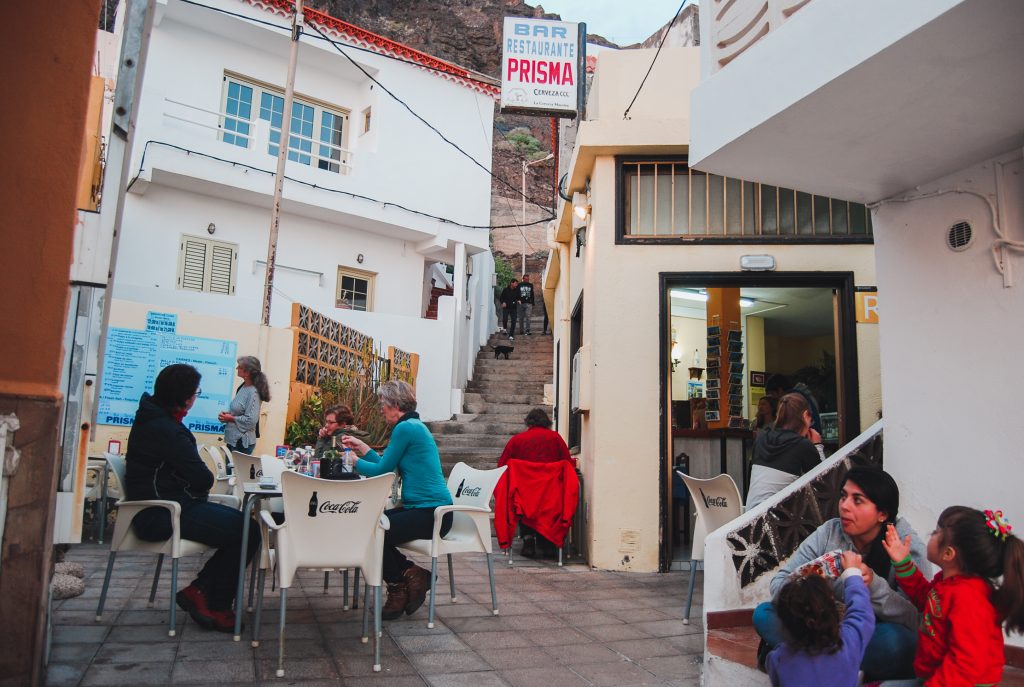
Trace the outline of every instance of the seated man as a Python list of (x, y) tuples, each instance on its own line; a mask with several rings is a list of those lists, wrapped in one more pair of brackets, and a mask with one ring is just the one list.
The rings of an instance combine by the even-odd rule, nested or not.
[[(498, 467), (504, 466), (511, 460), (521, 460), (544, 463), (555, 462), (562, 460), (569, 461), (575, 468), (576, 462), (560, 434), (550, 429), (552, 422), (546, 412), (541, 408), (535, 408), (527, 414), (525, 420), (526, 430), (515, 435), (509, 440), (498, 461)], [(531, 527), (520, 524), (523, 541), (522, 556), (533, 558), (537, 556), (538, 543), (543, 557), (554, 557), (558, 554), (555, 545), (536, 533)]]

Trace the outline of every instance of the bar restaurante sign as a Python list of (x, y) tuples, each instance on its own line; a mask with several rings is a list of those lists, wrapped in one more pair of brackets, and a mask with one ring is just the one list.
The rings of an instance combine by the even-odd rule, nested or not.
[(580, 24), (551, 20), (505, 17), (503, 32), (501, 106), (501, 111), (568, 117), (575, 117), (578, 111), (579, 79), (585, 77), (581, 68), (583, 56), (580, 47)]

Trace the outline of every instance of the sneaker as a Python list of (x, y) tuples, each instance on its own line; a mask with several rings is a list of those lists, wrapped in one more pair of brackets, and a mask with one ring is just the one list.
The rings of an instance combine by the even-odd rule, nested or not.
[(766, 664), (767, 657), (771, 650), (771, 648), (762, 637), (759, 642), (757, 650), (757, 667), (759, 671), (767, 673)]
[(182, 610), (186, 611), (195, 622), (202, 627), (208, 629), (212, 629), (214, 622), (208, 607), (208, 602), (205, 593), (194, 584), (192, 584), (187, 587), (179, 591), (176, 595), (176, 603)]
[(425, 569), (414, 565), (406, 569), (404, 574), (408, 593), (408, 599), (404, 609), (406, 614), (412, 614), (421, 607), (431, 586), (431, 573)]
[(535, 537), (524, 537), (520, 555), (527, 558), (537, 558), (536, 540)]
[(399, 618), (405, 611), (409, 596), (409, 592), (405, 579), (401, 582), (397, 583), (387, 583), (387, 600), (381, 611), (382, 620), (394, 620)]
[[(212, 629), (221, 632), (233, 634), (236, 620), (236, 616), (233, 610), (227, 608), (226, 610), (208, 611), (211, 623), (208, 629)], [(244, 623), (240, 626), (244, 629)]]

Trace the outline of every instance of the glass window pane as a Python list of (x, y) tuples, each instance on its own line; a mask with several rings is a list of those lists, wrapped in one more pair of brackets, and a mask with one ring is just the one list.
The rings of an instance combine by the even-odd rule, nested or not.
[(801, 235), (813, 235), (814, 232), (811, 195), (803, 192), (797, 192), (797, 206), (796, 210), (797, 222), (797, 232)]
[(223, 137), (224, 142), (244, 148), (248, 147), (250, 129), (251, 107), (253, 88), (231, 81), (228, 84), (228, 93), (225, 108), (225, 115), (223, 121)]
[(830, 211), (829, 204), (829, 198), (816, 195), (813, 197), (814, 207), (815, 236), (828, 236), (831, 234), (829, 216)]
[(708, 175), (709, 191), (708, 197), (709, 209), (709, 223), (707, 229), (707, 234), (722, 235), (725, 233), (724, 228), (724, 178), (718, 175)]
[(691, 219), (690, 224), (691, 234), (705, 234), (707, 225), (706, 213), (707, 209), (707, 182), (706, 175), (691, 169)]
[(689, 183), (688, 166), (677, 163), (674, 167), (675, 182), (674, 187), (674, 232), (678, 235), (685, 235), (689, 233)]
[(854, 235), (863, 235), (867, 234), (867, 220), (866, 216), (867, 210), (863, 204), (855, 203), (850, 203), (850, 233)]
[(740, 235), (742, 232), (742, 222), (743, 218), (742, 209), (742, 185), (740, 180), (732, 178), (726, 178), (726, 233), (730, 235)]
[(779, 188), (778, 192), (779, 196), (779, 233), (789, 235), (795, 234), (795, 220), (794, 193), (791, 189)]
[(832, 231), (833, 235), (848, 235), (848, 220), (847, 213), (849, 204), (845, 201), (832, 199), (831, 203), (832, 211)]
[(670, 235), (672, 231), (672, 200), (673, 202), (671, 164), (656, 164), (655, 168), (656, 172), (656, 202), (655, 235)]
[(341, 148), (344, 118), (328, 111), (323, 111), (320, 132), (320, 141), (331, 145), (319, 145), (319, 154), (318, 168), (334, 172), (340, 172)]
[(777, 190), (775, 186), (761, 185), (761, 203), (762, 233), (765, 235), (778, 235), (777, 209)]
[(283, 112), (284, 98), (264, 91), (261, 95), (260, 108), (260, 119), (270, 122), (270, 127), (268, 151), (269, 154), (276, 157), (279, 153), (280, 134), (281, 124), (283, 120)]
[(639, 233), (637, 228), (638, 214), (638, 165), (629, 165), (624, 168), (624, 180), (625, 186), (624, 190), (626, 206), (625, 211), (625, 218), (626, 226), (623, 231), (627, 235), (635, 235)]
[[(312, 140), (306, 140), (312, 137), (313, 108), (303, 103), (296, 101), (293, 102), (288, 149), (288, 159), (307, 165), (311, 164), (311, 156), (306, 153), (312, 152)], [(301, 138), (293, 134), (298, 134), (305, 138)]]
[(743, 182), (743, 234), (747, 236), (751, 236), (759, 234), (758, 227), (756, 221), (755, 184), (752, 182)]
[(638, 214), (637, 233), (643, 235), (652, 235), (654, 231), (654, 195), (654, 165), (640, 165), (639, 185)]

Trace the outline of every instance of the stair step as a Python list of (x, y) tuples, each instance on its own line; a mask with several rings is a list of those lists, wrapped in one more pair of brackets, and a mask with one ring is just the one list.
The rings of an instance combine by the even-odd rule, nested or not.
[(439, 448), (442, 452), (447, 448), (471, 448), (496, 450), (499, 455), (512, 434), (459, 434), (449, 433), (434, 436)]

